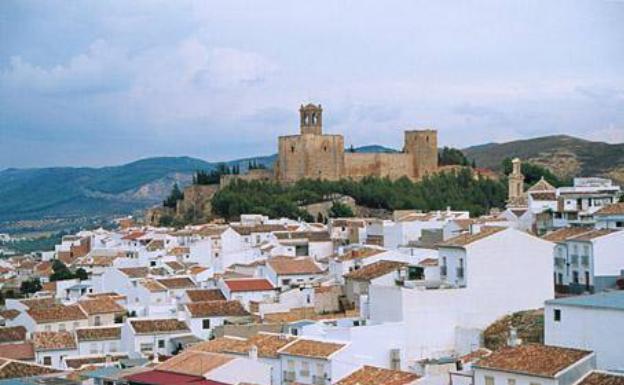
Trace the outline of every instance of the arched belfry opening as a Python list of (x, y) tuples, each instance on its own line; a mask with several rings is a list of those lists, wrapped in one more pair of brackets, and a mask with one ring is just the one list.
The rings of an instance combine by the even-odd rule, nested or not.
[(321, 105), (315, 105), (310, 103), (306, 105), (301, 105), (300, 110), (300, 124), (301, 134), (307, 134), (322, 135), (322, 109)]

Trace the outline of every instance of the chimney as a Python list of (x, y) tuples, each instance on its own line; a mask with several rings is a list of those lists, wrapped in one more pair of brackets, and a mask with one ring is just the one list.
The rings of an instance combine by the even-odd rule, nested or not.
[(508, 346), (513, 347), (515, 347), (519, 345), (519, 340), (517, 336), (517, 330), (515, 327), (511, 326), (509, 328), (509, 337), (507, 343), (508, 341)]
[(258, 359), (258, 349), (256, 345), (252, 345), (249, 350), (248, 354), (250, 359), (255, 361), (256, 360)]

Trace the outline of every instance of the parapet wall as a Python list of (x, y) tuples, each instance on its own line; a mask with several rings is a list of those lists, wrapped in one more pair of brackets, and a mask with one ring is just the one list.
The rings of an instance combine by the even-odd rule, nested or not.
[(400, 153), (346, 153), (345, 155), (345, 178), (361, 179), (367, 176), (373, 176), (395, 180), (405, 176), (414, 180), (413, 159), (410, 154)]

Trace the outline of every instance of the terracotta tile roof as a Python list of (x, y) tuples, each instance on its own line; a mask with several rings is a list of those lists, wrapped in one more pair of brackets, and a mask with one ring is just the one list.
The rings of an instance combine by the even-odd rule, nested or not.
[(149, 278), (147, 279), (142, 279), (138, 282), (149, 291), (152, 292), (163, 292), (167, 290), (167, 288), (165, 287), (156, 280), (154, 279)]
[(336, 257), (338, 260), (343, 261), (361, 259), (376, 255), (381, 253), (386, 250), (374, 248), (364, 247), (363, 248), (353, 249), (349, 250), (343, 254)]
[(206, 352), (247, 355), (252, 346), (256, 346), (258, 350), (258, 357), (273, 358), (278, 358), (278, 351), (296, 339), (295, 337), (282, 334), (259, 333), (246, 339), (226, 336), (217, 338), (213, 340), (207, 341), (191, 346), (189, 350), (203, 351)]
[(207, 270), (209, 269), (203, 266), (191, 266), (188, 270), (190, 274), (194, 275), (202, 273), (202, 272)]
[(277, 231), (282, 231), (286, 230), (286, 227), (282, 225), (272, 225), (266, 224), (264, 225), (259, 225), (249, 226), (241, 225), (231, 226), (231, 228), (239, 234), (243, 236), (251, 235), (253, 233), (271, 233)]
[(543, 236), (542, 235), (542, 239), (553, 242), (562, 242), (571, 237), (579, 235), (590, 231), (586, 228), (576, 227), (568, 227), (566, 228), (562, 228), (551, 232)]
[(5, 344), (0, 344), (0, 357), (5, 358), (17, 360), (34, 360), (35, 356), (34, 346), (32, 342), (23, 342), (19, 343)]
[(226, 299), (220, 289), (197, 289), (193, 290), (187, 290), (186, 293), (189, 298), (191, 302), (195, 302), (218, 301)]
[(126, 299), (126, 296), (119, 294), (115, 292), (104, 292), (102, 293), (95, 293), (87, 294), (86, 297), (89, 298), (95, 299), (100, 298), (110, 298), (117, 301), (118, 300), (122, 300)]
[(275, 232), (274, 234), (278, 240), (306, 240), (309, 242), (330, 242), (331, 240), (330, 233), (326, 231), (296, 231), (292, 232), (285, 231), (281, 232)]
[(140, 320), (131, 320), (130, 322), (136, 333), (139, 334), (179, 333), (190, 332), (190, 330), (185, 322), (174, 319), (144, 319)]
[(47, 276), (53, 273), (52, 266), (52, 262), (50, 261), (42, 261), (35, 266), (34, 269), (35, 274), (46, 276)]
[(297, 356), (299, 356), (326, 359), (347, 345), (343, 344), (333, 343), (307, 339), (299, 339), (280, 350), (280, 353)]
[(156, 366), (155, 370), (191, 375), (202, 377), (205, 374), (232, 361), (235, 358), (227, 355), (189, 350), (171, 358), (160, 365)]
[(14, 319), (21, 314), (21, 312), (15, 309), (8, 309), (6, 310), (0, 311), (0, 316), (5, 319), (11, 320)]
[(588, 232), (569, 238), (570, 240), (581, 241), (590, 241), (597, 238), (617, 232), (618, 232), (618, 230), (612, 229), (599, 229), (595, 230), (589, 231)]
[(419, 379), (420, 377), (415, 374), (406, 372), (387, 369), (370, 366), (363, 366), (363, 367), (337, 382), (336, 385), (405, 385), (410, 384)]
[(239, 301), (235, 300), (229, 301), (220, 301), (198, 302), (189, 303), (186, 306), (193, 319), (194, 318), (219, 317), (249, 316), (249, 314), (243, 307)]
[(418, 263), (418, 265), (423, 266), (429, 267), (438, 266), (439, 263), (438, 258), (425, 258)]
[(146, 267), (133, 267), (131, 268), (118, 268), (118, 270), (130, 278), (143, 278), (147, 276), (150, 270)]
[(279, 275), (297, 275), (320, 274), (322, 273), (321, 268), (314, 262), (312, 258), (306, 257), (293, 258), (289, 257), (275, 257), (267, 261), (267, 265)]
[(359, 269), (354, 270), (349, 273), (344, 275), (345, 278), (356, 280), (363, 280), (368, 281), (385, 275), (397, 270), (402, 267), (407, 266), (407, 263), (394, 261), (381, 260), (364, 266)]
[(23, 341), (26, 339), (26, 335), (27, 331), (24, 326), (17, 326), (13, 327), (0, 327), (0, 343)]
[(51, 305), (57, 304), (55, 298), (51, 297), (48, 297), (44, 298), (40, 298), (24, 299), (19, 301), (28, 308), (31, 309), (43, 307), (48, 307)]
[(224, 280), (224, 282), (230, 290), (232, 292), (259, 291), (265, 291), (274, 290), (275, 288), (269, 280), (262, 278), (245, 278), (241, 279), (230, 279)]
[(79, 342), (90, 341), (116, 340), (121, 338), (121, 326), (114, 326), (110, 327), (96, 327), (82, 328), (76, 329), (76, 335)]
[(196, 287), (195, 283), (191, 279), (187, 277), (171, 277), (173, 278), (168, 278), (156, 279), (159, 283), (169, 289), (185, 289), (192, 288)]
[(470, 353), (463, 355), (458, 359), (464, 363), (470, 363), (488, 356), (493, 353), (492, 352), (492, 351), (488, 349), (484, 348), (479, 348), (474, 351)]
[(46, 282), (42, 283), (42, 290), (45, 291), (56, 293), (57, 284), (56, 281), (52, 281), (54, 282)]
[(175, 247), (174, 247), (168, 251), (168, 255), (175, 256), (182, 256), (190, 253), (190, 248), (188, 247), (177, 246)]
[(589, 351), (535, 344), (528, 344), (515, 347), (509, 347), (501, 349), (478, 361), (473, 367), (485, 368), (486, 369), (507, 371), (553, 378), (562, 370), (574, 364), (592, 353)]
[(112, 313), (120, 314), (125, 312), (125, 309), (111, 298), (109, 297), (103, 297), (99, 298), (91, 299), (79, 301), (79, 305), (86, 314), (91, 315), (99, 314)]
[(75, 266), (86, 266), (93, 267), (97, 266), (102, 267), (113, 266), (114, 262), (118, 257), (116, 256), (105, 256), (101, 255), (99, 256), (88, 256), (82, 257), (77, 260), (72, 264)]
[(612, 373), (600, 372), (594, 371), (585, 377), (579, 382), (575, 385), (624, 385), (624, 374)]
[(456, 223), (460, 228), (464, 230), (468, 230), (470, 227), (470, 225), (474, 224), (476, 221), (473, 219), (456, 219), (452, 221), (452, 222)]
[(529, 194), (534, 200), (543, 201), (555, 201), (557, 200), (556, 193), (554, 192), (533, 192)]
[(135, 232), (131, 232), (120, 239), (124, 240), (136, 240), (144, 236), (147, 233), (140, 231), (133, 231)]
[(27, 314), (38, 323), (45, 323), (69, 321), (74, 321), (87, 319), (87, 315), (83, 311), (77, 304), (68, 306), (57, 304), (45, 308), (41, 307), (27, 310)]
[(75, 338), (73, 334), (69, 332), (49, 332), (34, 332), (32, 335), (34, 346), (36, 351), (59, 350), (65, 350), (76, 349), (77, 346)]
[(480, 231), (475, 234), (461, 234), (446, 241), (439, 244), (439, 246), (452, 247), (462, 247), (483, 239), (488, 237), (499, 232), (506, 230), (507, 228), (503, 227), (491, 226), (482, 226)]
[(215, 227), (211, 226), (205, 226), (196, 233), (199, 235), (205, 237), (214, 237), (219, 236), (229, 228), (226, 226)]
[[(86, 365), (99, 365), (107, 363), (107, 355), (94, 355), (92, 356), (66, 357), (65, 362), (68, 367), (72, 369), (79, 369)], [(123, 353), (114, 353), (109, 355), (112, 362), (117, 362), (123, 359), (127, 359), (129, 354)]]
[(175, 261), (174, 261), (165, 262), (165, 264), (173, 270), (176, 271), (184, 270), (186, 268), (185, 265), (179, 262)]
[(4, 359), (0, 359), (0, 379), (6, 379), (39, 376), (47, 374), (59, 373), (61, 371), (48, 367), (44, 366), (20, 361)]
[(598, 216), (619, 215), (624, 215), (624, 203), (616, 203), (609, 205), (602, 208), (601, 209), (594, 213), (594, 215)]

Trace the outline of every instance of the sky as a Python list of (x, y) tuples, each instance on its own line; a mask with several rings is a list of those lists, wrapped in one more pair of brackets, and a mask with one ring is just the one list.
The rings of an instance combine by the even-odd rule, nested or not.
[(213, 162), (276, 153), (278, 135), (297, 134), (300, 103), (322, 103), (324, 132), (344, 134), (346, 146), (379, 144), (401, 149), (404, 129), (437, 128), (440, 145), (462, 148), (472, 145), (563, 133), (604, 142), (624, 142), (624, 0), (414, 1), (375, 0), (281, 1), (157, 1), (59, 1), (1, 0), (0, 5), (0, 169), (10, 167), (91, 166), (116, 165), (151, 156), (192, 156)]

